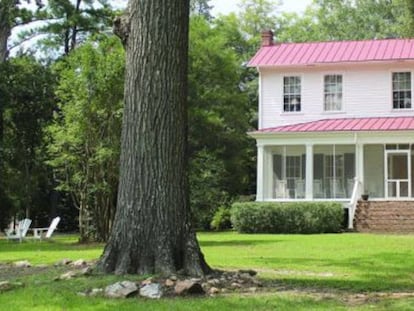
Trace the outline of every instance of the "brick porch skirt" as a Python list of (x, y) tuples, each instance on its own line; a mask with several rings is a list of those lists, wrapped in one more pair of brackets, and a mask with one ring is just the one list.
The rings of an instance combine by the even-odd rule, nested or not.
[(376, 232), (399, 233), (414, 233), (414, 201), (359, 201), (355, 215), (354, 222), (354, 227), (357, 232)]

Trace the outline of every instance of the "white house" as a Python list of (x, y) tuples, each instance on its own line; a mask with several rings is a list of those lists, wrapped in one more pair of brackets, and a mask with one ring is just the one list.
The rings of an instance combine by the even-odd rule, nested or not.
[(333, 200), (343, 202), (349, 209), (349, 226), (351, 227), (358, 199), (364, 193), (368, 194), (370, 200), (379, 201), (414, 201), (414, 108), (412, 102), (414, 63), (414, 39), (401, 39), (300, 43), (274, 43), (271, 30), (262, 33), (262, 46), (251, 60), (249, 66), (256, 67), (259, 73), (259, 129), (249, 134), (257, 140), (257, 201)]

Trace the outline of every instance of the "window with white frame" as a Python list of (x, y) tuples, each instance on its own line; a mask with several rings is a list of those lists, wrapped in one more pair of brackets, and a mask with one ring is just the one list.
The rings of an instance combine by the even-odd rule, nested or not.
[(301, 165), (301, 156), (286, 156), (286, 177), (294, 179), (301, 178), (301, 170), (302, 172)]
[(393, 102), (393, 109), (411, 109), (411, 72), (393, 72), (392, 75)]
[(342, 75), (324, 75), (324, 111), (342, 111), (342, 82), (343, 80)]
[(301, 80), (300, 76), (287, 76), (285, 77), (284, 78), (284, 89), (283, 93), (284, 99), (284, 104), (283, 108), (284, 112), (301, 111)]

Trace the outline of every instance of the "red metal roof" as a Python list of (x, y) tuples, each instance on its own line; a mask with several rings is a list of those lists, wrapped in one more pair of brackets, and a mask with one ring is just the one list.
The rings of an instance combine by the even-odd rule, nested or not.
[(254, 57), (250, 61), (248, 65), (253, 67), (262, 66), (292, 66), (311, 65), (329, 63), (365, 62), (386, 61), (391, 61), (414, 60), (414, 39), (384, 39), (382, 40), (348, 41), (319, 42), (305, 43), (284, 43), (261, 47)]
[(412, 117), (388, 117), (366, 118), (353, 118), (331, 119), (327, 119), (297, 124), (280, 126), (271, 128), (267, 128), (259, 130), (253, 133), (294, 133), (317, 132), (329, 132), (362, 131), (399, 131), (414, 130), (414, 116)]

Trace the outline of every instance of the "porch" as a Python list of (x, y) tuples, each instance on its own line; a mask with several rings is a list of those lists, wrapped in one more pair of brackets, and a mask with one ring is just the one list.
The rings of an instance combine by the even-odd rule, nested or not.
[(296, 201), (301, 200), (312, 201), (316, 200), (321, 201), (325, 200), (342, 202), (349, 211), (349, 227), (352, 228), (357, 204), (362, 194), (367, 194), (371, 201), (414, 201), (414, 117), (386, 117), (327, 119), (262, 129), (249, 134), (257, 140), (257, 201)]
[(262, 178), (262, 182), (258, 181), (258, 191), (257, 201), (322, 201), (326, 200), (341, 202), (348, 211), (348, 228), (353, 229), (355, 212), (362, 194), (367, 194), (370, 201), (410, 201), (414, 202), (414, 144), (406, 143), (381, 143), (329, 144), (316, 143), (301, 144), (270, 145), (259, 148), (259, 172), (258, 176)]
[(263, 188), (258, 190), (258, 200), (262, 201), (275, 200), (281, 201), (286, 200), (332, 200), (347, 201), (351, 199), (356, 177), (359, 184), (359, 194), (365, 193), (374, 199), (412, 199), (414, 192), (414, 144), (375, 144), (353, 145), (349, 144), (317, 145), (308, 144), (306, 145), (291, 145), (267, 146), (262, 148), (263, 159), (267, 166), (263, 168)]
[(259, 147), (259, 174), (257, 198), (261, 201), (318, 200), (334, 200), (348, 202), (352, 197), (355, 183), (357, 183), (358, 196), (363, 193), (368, 194), (370, 198), (376, 200), (381, 199), (402, 200), (413, 199), (414, 191), (414, 145), (405, 143), (399, 144), (314, 144), (308, 143), (304, 145), (276, 145)]

